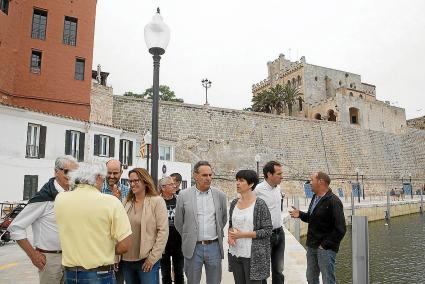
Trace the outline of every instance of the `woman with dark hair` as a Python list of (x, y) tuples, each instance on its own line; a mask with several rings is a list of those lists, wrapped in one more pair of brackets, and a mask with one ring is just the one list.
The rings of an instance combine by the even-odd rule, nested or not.
[(228, 234), (229, 250), (228, 258), (229, 262), (229, 271), (233, 272), (234, 280), (236, 284), (258, 284), (269, 277), (270, 273), (270, 238), (272, 231), (272, 223), (269, 210), (265, 202), (261, 199), (257, 197), (253, 191), (259, 181), (257, 174), (251, 170), (241, 170), (236, 175), (236, 180), (237, 192), (241, 196), (231, 202), (229, 213), (229, 230)]
[(129, 251), (122, 256), (121, 266), (123, 270), (124, 277), (127, 284), (145, 283), (159, 284), (159, 277), (160, 259), (165, 248), (168, 237), (168, 222), (167, 211), (165, 203), (155, 188), (152, 178), (146, 170), (142, 168), (134, 168), (129, 173), (129, 177), (130, 191), (124, 203), (131, 225), (133, 234), (133, 243)]

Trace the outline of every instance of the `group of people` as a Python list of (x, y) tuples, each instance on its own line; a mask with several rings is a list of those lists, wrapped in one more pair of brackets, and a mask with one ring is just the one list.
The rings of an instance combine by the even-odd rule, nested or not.
[[(230, 223), (226, 232), (229, 248), (227, 253), (229, 268), (236, 284), (255, 283), (266, 283), (271, 271), (272, 283), (284, 283), (284, 265), (285, 235), (282, 225), (282, 192), (280, 186), (283, 176), (282, 165), (275, 161), (268, 162), (263, 169), (264, 181), (260, 183), (257, 173), (251, 170), (240, 170), (236, 175), (236, 189), (239, 196), (231, 202), (228, 212), (226, 194), (211, 185), (213, 177), (212, 166), (206, 161), (198, 161), (193, 168), (194, 186), (183, 190), (178, 189), (183, 178), (177, 173), (159, 180), (157, 189), (148, 171), (142, 168), (135, 168), (129, 171), (128, 186), (121, 182), (122, 169), (119, 161), (111, 160), (104, 164), (93, 164), (79, 163), (71, 156), (58, 157), (55, 163), (54, 175), (30, 201), (9, 227), (12, 237), (26, 253), (39, 272), (40, 283), (148, 283), (159, 284), (159, 270), (162, 276), (162, 283), (185, 283), (184, 274), (188, 284), (200, 284), (204, 266), (206, 283), (211, 284), (220, 283), (222, 276), (222, 260), (225, 256), (223, 245), (226, 223)], [(335, 257), (341, 240), (345, 233), (345, 222), (342, 204), (329, 188), (330, 180), (325, 173), (317, 172), (311, 178), (314, 195), (307, 213), (294, 208), (289, 215), (309, 223), (307, 238), (307, 279), (309, 283), (319, 283), (320, 271), (324, 283), (335, 283)], [(25, 229), (31, 225), (33, 233), (33, 245), (28, 241)]]

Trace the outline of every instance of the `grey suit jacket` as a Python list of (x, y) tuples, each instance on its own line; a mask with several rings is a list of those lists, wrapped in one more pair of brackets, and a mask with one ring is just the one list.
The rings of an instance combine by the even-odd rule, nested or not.
[[(192, 258), (196, 245), (198, 233), (197, 207), (196, 196), (196, 187), (191, 187), (180, 192), (177, 198), (177, 202), (175, 216), (175, 226), (182, 238), (182, 250), (185, 258)], [(212, 187), (210, 189), (212, 193), (214, 203), (216, 224), (219, 245), (220, 245), (222, 259), (224, 258), (223, 243), (223, 229), (227, 222), (227, 199), (225, 194), (221, 191)]]

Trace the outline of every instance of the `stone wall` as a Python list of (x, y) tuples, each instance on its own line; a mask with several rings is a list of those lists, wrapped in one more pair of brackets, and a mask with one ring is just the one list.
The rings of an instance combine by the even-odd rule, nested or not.
[[(321, 170), (330, 173), (333, 180), (332, 187), (340, 187), (348, 191), (350, 187), (350, 183), (356, 179), (355, 168), (360, 169), (366, 194), (378, 194), (392, 187), (401, 186), (401, 176), (407, 177), (410, 172), (415, 189), (425, 182), (425, 131), (407, 128), (404, 134), (394, 134), (347, 127), (338, 122), (316, 121), (235, 110), (167, 102), (160, 102), (159, 138), (176, 141), (175, 155), (176, 161), (194, 163), (202, 159), (209, 160), (212, 164), (217, 178), (215, 182), (224, 188), (230, 195), (234, 195), (234, 174), (239, 169), (255, 169), (254, 155), (261, 154), (260, 167), (269, 160), (278, 160), (284, 164), (285, 179), (283, 186), (287, 192), (301, 194), (303, 183), (313, 171)], [(151, 127), (151, 101), (119, 96), (113, 96), (113, 118), (114, 126), (139, 133), (143, 133)]]
[(90, 104), (91, 108), (90, 113), (90, 121), (106, 125), (112, 125), (113, 123), (112, 119), (113, 91), (111, 87), (104, 86), (96, 82), (92, 82), (91, 94), (90, 97), (91, 101)]
[(412, 128), (420, 129), (425, 130), (425, 116), (421, 117), (420, 117), (408, 120), (407, 123), (408, 126)]
[[(401, 133), (405, 131), (406, 127), (406, 122), (405, 109), (393, 106), (392, 106), (381, 101), (368, 101), (364, 98), (361, 98), (357, 96), (351, 96), (348, 94), (337, 93), (335, 97), (324, 100), (317, 104), (311, 105), (308, 109), (308, 117), (314, 119), (316, 114), (321, 114), (322, 119), (327, 120), (329, 110), (333, 110), (337, 117), (337, 121), (341, 122), (344, 127), (355, 127), (377, 131), (380, 131), (394, 133)], [(351, 124), (349, 108), (356, 107), (359, 111), (358, 124)]]

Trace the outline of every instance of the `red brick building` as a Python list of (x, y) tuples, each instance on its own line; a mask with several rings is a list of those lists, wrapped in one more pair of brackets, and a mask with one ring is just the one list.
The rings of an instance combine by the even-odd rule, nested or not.
[(97, 0), (57, 0), (53, 1), (43, 0), (29, 0), (25, 1), (11, 0), (0, 0), (0, 102), (72, 117), (89, 121), (90, 109), (91, 69), (92, 65), (96, 4)]

